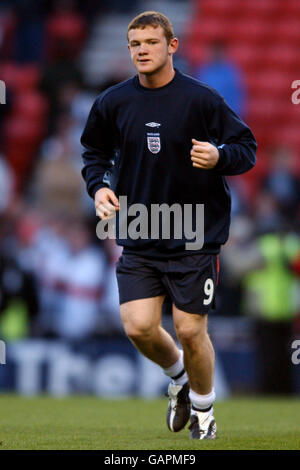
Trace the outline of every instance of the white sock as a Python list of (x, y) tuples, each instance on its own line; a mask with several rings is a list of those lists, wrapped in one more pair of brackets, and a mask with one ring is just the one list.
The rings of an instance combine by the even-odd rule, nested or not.
[(190, 400), (192, 404), (192, 414), (193, 414), (197, 411), (204, 412), (208, 412), (212, 413), (213, 411), (212, 405), (214, 401), (216, 396), (215, 394), (214, 387), (211, 392), (209, 394), (205, 395), (201, 395), (195, 392), (191, 389), (190, 390), (189, 394)]
[(183, 352), (184, 351), (180, 350), (180, 357), (177, 362), (168, 368), (163, 369), (163, 371), (167, 376), (171, 377), (174, 384), (179, 385), (183, 385), (188, 381), (188, 377), (184, 369), (183, 356)]

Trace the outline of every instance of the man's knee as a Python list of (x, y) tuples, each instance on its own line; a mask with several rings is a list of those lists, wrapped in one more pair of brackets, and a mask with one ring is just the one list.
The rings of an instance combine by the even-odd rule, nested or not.
[(176, 331), (178, 339), (183, 347), (186, 347), (190, 349), (198, 349), (205, 342), (208, 337), (207, 329), (206, 327), (206, 323), (197, 321), (195, 322), (191, 322), (185, 323), (185, 322), (176, 325)]
[(147, 341), (152, 339), (155, 334), (157, 330), (157, 328), (152, 325), (128, 323), (124, 325), (124, 328), (127, 336), (134, 342)]
[(130, 306), (121, 307), (121, 316), (124, 328), (126, 334), (133, 342), (146, 341), (151, 339), (155, 335), (158, 328), (157, 323), (153, 321), (150, 317), (143, 317), (143, 312), (136, 313), (130, 309)]

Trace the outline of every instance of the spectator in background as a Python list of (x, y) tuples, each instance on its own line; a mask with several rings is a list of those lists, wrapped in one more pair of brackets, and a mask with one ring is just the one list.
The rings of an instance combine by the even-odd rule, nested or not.
[(62, 91), (66, 85), (81, 86), (83, 80), (81, 72), (73, 56), (73, 52), (70, 48), (68, 42), (64, 40), (60, 40), (57, 52), (53, 61), (47, 64), (43, 70), (43, 72), (40, 84), (41, 91), (43, 91), (46, 95), (50, 104), (49, 119), (49, 132), (53, 133), (55, 126), (57, 115), (62, 111), (64, 111), (64, 102), (60, 101), (63, 95)]
[(35, 198), (38, 203), (40, 208), (44, 211), (52, 213), (59, 210), (67, 215), (79, 215), (82, 209), (81, 199), (83, 191), (79, 171), (76, 166), (76, 155), (80, 150), (77, 142), (72, 139), (72, 133), (70, 130), (72, 127), (72, 120), (69, 115), (63, 114), (58, 118), (56, 134), (47, 140), (42, 147), (42, 158), (36, 167), (33, 181)]
[(291, 270), (291, 265), (299, 252), (300, 246), (299, 236), (279, 229), (275, 227), (269, 227), (269, 232), (258, 235), (256, 242), (257, 249), (264, 264), (253, 269), (243, 277), (244, 297), (244, 313), (250, 315), (256, 319), (257, 364), (259, 381), (259, 391), (265, 393), (291, 393), (293, 389), (291, 363), (290, 357), (292, 336), (292, 326), (299, 309), (299, 281)]
[(20, 257), (21, 245), (26, 245), (29, 236), (28, 229), (23, 223), (23, 221), (17, 219), (16, 214), (12, 213), (0, 216), (0, 336), (6, 340), (11, 341), (24, 338), (32, 333), (32, 325), (37, 314), (38, 310), (38, 304), (35, 280), (32, 272)]
[[(35, 250), (38, 254), (36, 274), (39, 283), (40, 311), (37, 330), (44, 335), (73, 340), (85, 339), (99, 334), (103, 334), (117, 329), (116, 311), (114, 309), (113, 299), (107, 299), (106, 293), (109, 288), (111, 294), (116, 294), (108, 284), (109, 270), (106, 256), (102, 247), (94, 246), (91, 240), (91, 235), (85, 222), (79, 218), (61, 216), (57, 215), (40, 232), (36, 240)], [(114, 318), (110, 317), (113, 312)]]
[[(96, 91), (86, 89), (82, 87), (70, 84), (68, 87), (71, 98), (68, 103), (65, 101), (65, 106), (69, 111), (73, 121), (74, 125), (74, 129), (73, 133), (77, 142), (77, 144), (81, 152), (80, 139), (78, 139), (78, 135), (79, 136), (88, 114), (91, 106), (95, 99), (98, 94)], [(66, 97), (66, 90), (64, 90), (64, 97)]]
[(61, 301), (60, 287), (62, 283), (62, 271), (68, 259), (68, 249), (65, 237), (65, 227), (64, 218), (62, 214), (55, 213), (51, 214), (46, 212), (42, 218), (42, 222), (33, 239), (32, 238), (31, 249), (32, 255), (31, 259), (37, 285), (39, 309), (37, 320), (34, 329), (37, 336), (53, 336), (55, 333), (55, 322), (57, 313), (60, 309)]
[(47, 19), (46, 25), (47, 43), (46, 47), (48, 61), (56, 58), (62, 43), (66, 45), (68, 49), (70, 57), (74, 58), (78, 55), (82, 48), (86, 34), (87, 26), (85, 19), (80, 10), (77, 8), (74, 0), (55, 0), (53, 6), (53, 10)]
[(300, 287), (299, 281), (293, 271), (297, 272), (297, 258), (299, 262), (300, 238), (294, 233), (283, 230), (282, 220), (275, 200), (271, 195), (262, 193), (257, 202), (256, 220), (238, 216), (233, 218), (229, 240), (221, 255), (221, 279), (217, 313), (229, 316), (243, 314), (250, 315), (255, 321), (255, 336), (257, 356), (258, 391), (265, 393), (291, 393), (293, 388), (292, 381), (290, 357), (290, 347), (292, 339), (292, 329), (294, 321), (300, 309), (298, 292)]
[(214, 42), (211, 46), (210, 54), (211, 58), (209, 62), (198, 67), (195, 72), (195, 78), (216, 89), (225, 99), (231, 108), (239, 115), (244, 116), (246, 109), (246, 101), (245, 92), (243, 84), (242, 72), (237, 66), (226, 57), (225, 50), (225, 45), (221, 42)]
[(54, 132), (42, 143), (40, 155), (42, 161), (53, 161), (61, 159), (65, 159), (72, 167), (80, 172), (79, 161), (79, 156), (81, 148), (80, 144), (77, 139), (77, 126), (75, 120), (69, 112), (59, 113), (57, 117), (56, 126)]
[(249, 193), (249, 188), (242, 179), (235, 178), (228, 175), (224, 184), (228, 184), (231, 194), (231, 211), (232, 217), (238, 216), (244, 214), (249, 214), (250, 210), (250, 206), (249, 201), (250, 198)]
[(243, 295), (243, 280), (246, 275), (254, 270), (258, 269), (263, 266), (263, 259), (256, 245), (255, 234), (255, 225), (249, 217), (240, 215), (233, 217), (231, 227), (229, 240), (223, 249), (220, 255), (221, 272), (219, 288), (219, 293), (217, 303), (217, 309), (216, 313), (223, 316), (237, 316), (241, 315), (241, 307)]
[(79, 219), (75, 219), (67, 222), (66, 233), (66, 239), (68, 246), (68, 250), (66, 263), (61, 268), (60, 307), (56, 314), (55, 329), (58, 336), (70, 339), (82, 339), (93, 336), (100, 332), (105, 332), (109, 326), (108, 319), (101, 315), (101, 302), (104, 297), (106, 284), (107, 268), (106, 259), (103, 251), (95, 247), (91, 244), (90, 235), (85, 223)]
[(257, 194), (254, 206), (255, 219), (256, 229), (257, 233), (261, 234), (266, 233), (271, 233), (278, 230), (283, 224), (283, 220), (279, 210), (278, 204), (273, 194), (269, 192), (263, 190)]
[(262, 190), (265, 194), (269, 194), (278, 208), (278, 214), (288, 225), (297, 223), (298, 218), (300, 214), (300, 179), (296, 174), (296, 158), (292, 150), (286, 147), (281, 147), (274, 150), (270, 160), (268, 173), (262, 183)]

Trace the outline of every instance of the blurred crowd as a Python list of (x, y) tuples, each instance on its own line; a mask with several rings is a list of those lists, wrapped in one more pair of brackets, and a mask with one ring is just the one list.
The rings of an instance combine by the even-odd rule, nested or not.
[[(88, 86), (78, 60), (83, 49), (93, 20), (111, 10), (122, 10), (122, 2), (100, 2), (92, 0), (77, 2), (72, 0), (46, 1), (17, 0), (0, 3), (0, 63), (1, 77), (6, 85), (6, 105), (1, 105), (0, 142), (0, 337), (11, 340), (27, 337), (57, 337), (77, 340), (106, 334), (118, 334), (122, 331), (119, 316), (118, 292), (113, 268), (121, 250), (111, 241), (100, 242), (96, 236), (96, 218), (93, 202), (86, 193), (81, 173), (82, 164), (80, 138), (90, 108), (97, 94), (110, 84), (100, 83), (95, 89)], [(135, 1), (126, 2), (129, 10), (134, 7)]]
[[(110, 10), (135, 12), (139, 1), (128, 2), (87, 0), (83, 2), (69, 0), (49, 1), (9, 0), (0, 2), (0, 78), (6, 82), (6, 104), (0, 107), (0, 337), (9, 340), (27, 337), (58, 337), (76, 340), (106, 334), (122, 334), (114, 266), (121, 252), (113, 241), (100, 242), (96, 236), (96, 218), (92, 199), (87, 196), (81, 174), (81, 154), (80, 137), (90, 108), (96, 96), (103, 90), (121, 79), (117, 76), (92, 88), (86, 81), (85, 73), (78, 60), (87, 43), (93, 22)], [(232, 222), (230, 239), (222, 251), (220, 281), (216, 315), (229, 316), (251, 315), (255, 319), (260, 346), (273, 341), (265, 335), (281, 336), (283, 341), (292, 334), (300, 333), (300, 291), (299, 287), (300, 265), (300, 244), (299, 229), (300, 201), (299, 156), (286, 140), (282, 144), (270, 147), (264, 153), (264, 172), (248, 180), (240, 177), (228, 177), (232, 194)], [(237, 112), (246, 118), (248, 102), (252, 100), (243, 82), (243, 70), (226, 58), (226, 50), (221, 42), (212, 42), (209, 59), (195, 67), (183, 54), (181, 61), (190, 74), (218, 89)]]

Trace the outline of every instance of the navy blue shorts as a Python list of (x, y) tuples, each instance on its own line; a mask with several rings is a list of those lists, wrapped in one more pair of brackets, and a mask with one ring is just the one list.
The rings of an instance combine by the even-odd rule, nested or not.
[(117, 262), (116, 269), (119, 292), (120, 304), (135, 300), (154, 297), (162, 295), (167, 295), (175, 306), (179, 309), (188, 313), (203, 314), (207, 314), (210, 310), (215, 308), (215, 292), (218, 281), (219, 265), (218, 255), (214, 254), (201, 254), (187, 255), (173, 259), (156, 259), (143, 257), (139, 255), (126, 253), (121, 256)]

